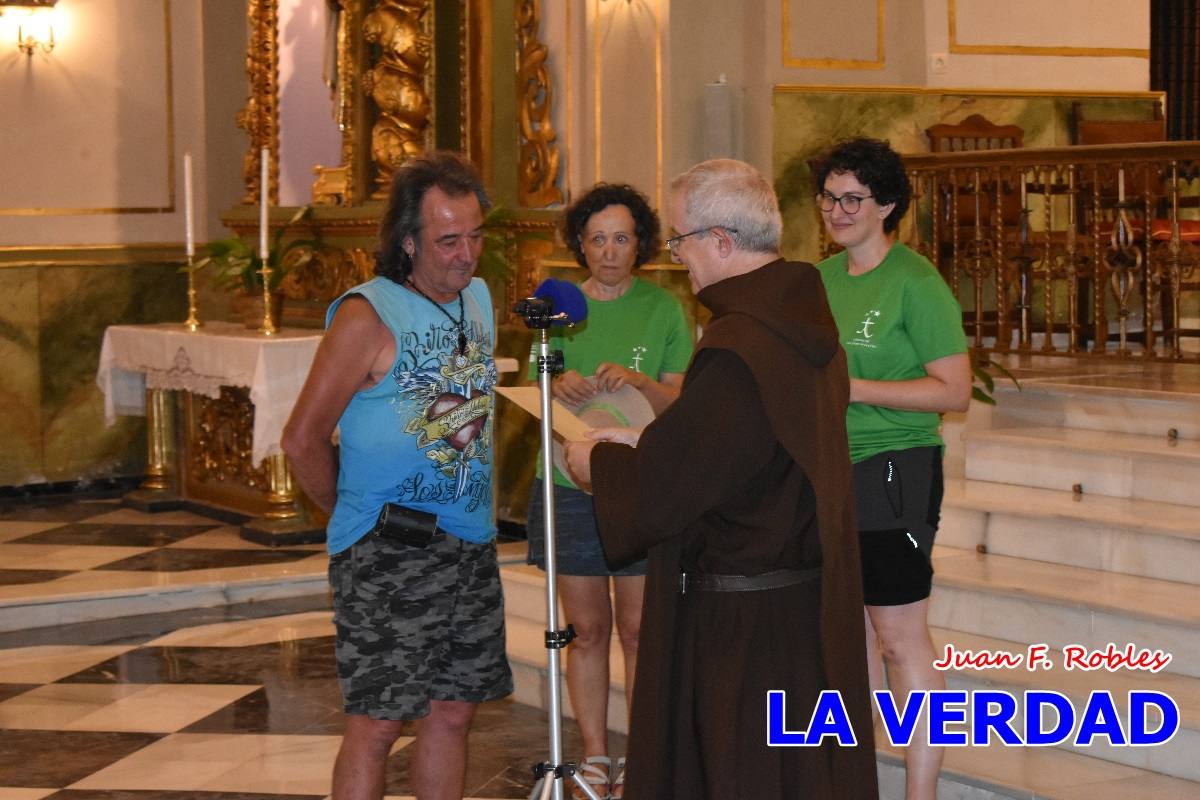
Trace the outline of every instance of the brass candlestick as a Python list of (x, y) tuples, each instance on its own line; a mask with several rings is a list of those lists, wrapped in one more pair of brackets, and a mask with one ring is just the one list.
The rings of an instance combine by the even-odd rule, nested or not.
[(194, 283), (194, 273), (195, 267), (193, 261), (193, 256), (189, 254), (188, 259), (187, 273), (188, 279), (187, 293), (188, 299), (188, 316), (184, 324), (187, 329), (191, 332), (195, 332), (204, 324), (197, 318), (196, 297), (196, 291)]
[(258, 272), (262, 276), (263, 286), (263, 297), (264, 313), (262, 326), (259, 329), (259, 333), (266, 336), (270, 336), (276, 333), (276, 327), (272, 319), (269, 283), (272, 270), (268, 265), (268, 261), (265, 257), (263, 260), (263, 268)]

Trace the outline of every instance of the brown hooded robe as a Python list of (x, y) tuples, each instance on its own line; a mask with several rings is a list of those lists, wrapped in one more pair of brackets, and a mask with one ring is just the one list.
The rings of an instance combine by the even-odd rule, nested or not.
[[(849, 388), (845, 363), (819, 275), (810, 264), (779, 261), (708, 286), (697, 297), (714, 314), (688, 370), (680, 398), (644, 431), (637, 447), (598, 443), (590, 459), (600, 535), (610, 564), (627, 562), (648, 552), (649, 562), (629, 742), (626, 800), (818, 798), (832, 800), (874, 800), (878, 795), (864, 639), (862, 592), (845, 419)], [(828, 738), (820, 747), (767, 747), (767, 690), (787, 691), (787, 730), (807, 730), (815, 699), (823, 688), (840, 691), (858, 742), (857, 747), (841, 747)], [(819, 567), (821, 579), (772, 591), (679, 593), (680, 568), (708, 573), (754, 575), (779, 569)]]

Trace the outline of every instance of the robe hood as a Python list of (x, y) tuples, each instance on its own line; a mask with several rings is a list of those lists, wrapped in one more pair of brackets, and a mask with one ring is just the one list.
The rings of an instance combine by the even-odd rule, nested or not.
[(729, 314), (747, 315), (758, 321), (800, 354), (813, 366), (822, 367), (828, 364), (839, 351), (838, 331), (827, 303), (819, 272), (809, 264), (778, 259), (748, 273), (721, 280), (701, 290), (696, 298), (713, 313), (714, 320)]

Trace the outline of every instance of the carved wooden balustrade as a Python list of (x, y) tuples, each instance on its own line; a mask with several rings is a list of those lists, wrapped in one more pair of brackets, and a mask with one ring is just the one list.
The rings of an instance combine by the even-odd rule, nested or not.
[(1182, 328), (1181, 316), (1195, 318), (1200, 285), (1200, 142), (1004, 150), (904, 156), (914, 188), (913, 208), (900, 232), (903, 239), (935, 264), (962, 301), (967, 334), (976, 347), (1036, 353), (1200, 360), (1198, 352), (1184, 350), (1180, 340), (1200, 333)]

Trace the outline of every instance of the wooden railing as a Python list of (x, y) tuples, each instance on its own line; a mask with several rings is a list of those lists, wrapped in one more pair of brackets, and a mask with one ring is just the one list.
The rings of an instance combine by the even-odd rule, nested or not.
[(1200, 141), (1150, 144), (1002, 150), (905, 156), (914, 189), (913, 209), (900, 236), (934, 263), (962, 301), (967, 334), (977, 348), (1036, 353), (1200, 360), (1200, 352), (1183, 346), (1187, 337), (1200, 337), (1200, 330), (1181, 327), (1181, 310), (1195, 318), (1200, 294)]

